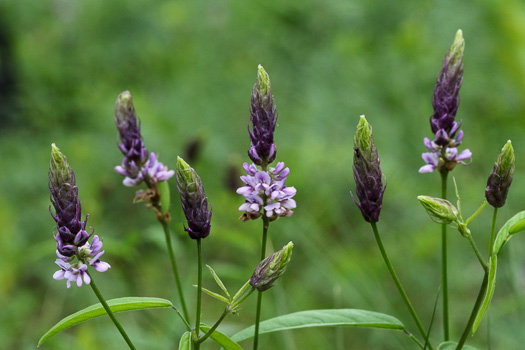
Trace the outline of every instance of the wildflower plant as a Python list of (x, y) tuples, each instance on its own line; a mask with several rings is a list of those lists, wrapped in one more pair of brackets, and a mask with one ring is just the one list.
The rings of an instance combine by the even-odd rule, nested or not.
[[(173, 169), (160, 162), (158, 154), (147, 150), (141, 134), (141, 127), (129, 90), (118, 95), (114, 111), (119, 140), (118, 147), (124, 157), (114, 170), (124, 178), (122, 182), (125, 187), (144, 187), (136, 192), (134, 202), (146, 202), (163, 228), (175, 284), (159, 283), (170, 294), (176, 287), (178, 296), (175, 301), (155, 297), (129, 296), (106, 301), (94, 281), (93, 272), (108, 273), (120, 267), (116, 264), (110, 267), (111, 252), (105, 253), (101, 237), (87, 227), (88, 214), (83, 219), (75, 174), (64, 155), (53, 143), (49, 173), (49, 188), (51, 192), (51, 215), (55, 222), (56, 264), (59, 268), (52, 276), (55, 280), (66, 281), (66, 287), (90, 285), (99, 302), (65, 318), (52, 327), (39, 341), (39, 346), (54, 335), (76, 324), (107, 314), (130, 349), (136, 348), (115, 316), (116, 312), (157, 308), (172, 308), (177, 314), (177, 333), (165, 335), (181, 350), (199, 350), (204, 341), (211, 339), (224, 349), (242, 349), (240, 342), (253, 338), (252, 347), (257, 350), (261, 334), (300, 328), (325, 326), (377, 328), (401, 331), (420, 349), (462, 349), (469, 337), (477, 331), (488, 309), (495, 290), (498, 255), (513, 235), (525, 230), (525, 211), (518, 212), (496, 231), (498, 209), (505, 205), (515, 170), (515, 155), (510, 139), (503, 147), (488, 177), (485, 192), (485, 200), (468, 219), (463, 212), (458, 188), (454, 180), (456, 201), (447, 200), (447, 175), (457, 164), (468, 165), (472, 154), (468, 149), (458, 151), (463, 139), (462, 123), (455, 120), (459, 104), (459, 92), (463, 77), (463, 60), (465, 43), (460, 29), (443, 61), (432, 99), (433, 113), (429, 123), (435, 139), (424, 138), (424, 144), (428, 151), (422, 155), (427, 164), (418, 170), (422, 173), (437, 171), (441, 176), (441, 196), (421, 195), (417, 198), (432, 220), (441, 225), (442, 261), (443, 337), (437, 337), (433, 331), (437, 299), (430, 320), (421, 318), (396, 272), (384, 245), (378, 227), (385, 197), (386, 177), (381, 167), (379, 155), (372, 133), (372, 127), (363, 114), (359, 118), (353, 141), (353, 164), (355, 191), (351, 195), (364, 220), (369, 223), (384, 263), (417, 330), (415, 334), (396, 317), (379, 312), (348, 308), (320, 310), (302, 310), (261, 321), (262, 295), (276, 284), (290, 266), (294, 243), (290, 242), (272, 254), (267, 254), (269, 224), (281, 218), (292, 217), (297, 204), (294, 198), (298, 190), (286, 183), (291, 170), (281, 161), (276, 162), (277, 156), (274, 134), (277, 123), (277, 110), (268, 73), (259, 64), (256, 81), (252, 89), (248, 129), (250, 144), (247, 153), (252, 162), (242, 164), (246, 175), (240, 176), (244, 185), (236, 190), (243, 202), (238, 208), (242, 213), (240, 219), (245, 222), (262, 220), (262, 239), (260, 259), (253, 262), (253, 273), (243, 278), (246, 282), (233, 294), (211, 266), (205, 265), (221, 292), (217, 293), (203, 285), (203, 269), (205, 257), (214, 252), (203, 254), (203, 240), (212, 243), (216, 236), (211, 234), (212, 208), (200, 176), (186, 161), (179, 157)], [(447, 261), (447, 227), (458, 231), (461, 237), (466, 238), (484, 274), (480, 289), (458, 341), (450, 341), (450, 324), (448, 312)], [(175, 181), (185, 222), (176, 224), (196, 245), (196, 290), (194, 315), (192, 319), (185, 300), (171, 239), (170, 180)], [(243, 312), (241, 306), (255, 291), (257, 295), (254, 324), (230, 336), (218, 330), (228, 315)], [(480, 235), (468, 225), (480, 215), (487, 203), (494, 207), (487, 254), (483, 254), (476, 242)], [(224, 310), (211, 326), (203, 322), (208, 308), (203, 306), (203, 293), (224, 304)]]

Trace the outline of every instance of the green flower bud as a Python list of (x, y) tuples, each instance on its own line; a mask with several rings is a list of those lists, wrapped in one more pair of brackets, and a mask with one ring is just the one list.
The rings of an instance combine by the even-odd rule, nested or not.
[(462, 30), (458, 29), (453, 42), (445, 58), (448, 62), (450, 72), (454, 71), (456, 66), (463, 63), (464, 52), (465, 46), (465, 42), (463, 36)]
[(455, 206), (447, 200), (430, 196), (424, 196), (422, 195), (417, 197), (420, 202), (423, 206), (433, 221), (440, 224), (448, 224), (454, 222), (458, 223), (458, 217), (459, 213)]
[(255, 87), (258, 91), (262, 99), (262, 102), (266, 109), (271, 110), (273, 102), (271, 92), (271, 84), (270, 79), (268, 74), (265, 70), (262, 65), (258, 65), (258, 70), (256, 83)]
[(51, 152), (51, 156), (49, 174), (51, 179), (58, 185), (66, 183), (74, 184), (74, 180), (72, 170), (69, 164), (68, 164), (66, 156), (62, 153), (58, 147), (53, 143), (51, 146), (52, 150)]
[(290, 260), (293, 246), (293, 242), (290, 242), (281, 249), (281, 250), (275, 253), (261, 261), (255, 270), (250, 280), (250, 285), (260, 292), (262, 292), (274, 286), (274, 282), (281, 276), (283, 275)]
[(485, 193), (486, 198), (489, 203), (496, 208), (502, 207), (505, 203), (510, 186), (512, 182), (515, 168), (515, 157), (513, 148), (510, 140), (509, 139), (502, 149), (495, 164), (492, 172), (489, 176)]

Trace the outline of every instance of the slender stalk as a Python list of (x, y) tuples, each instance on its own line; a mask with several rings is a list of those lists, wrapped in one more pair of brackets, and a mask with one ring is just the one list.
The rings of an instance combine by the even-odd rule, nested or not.
[(198, 342), (199, 337), (200, 333), (200, 318), (201, 314), (202, 280), (202, 255), (201, 242), (201, 238), (198, 238), (197, 241), (198, 268), (197, 302), (196, 318), (195, 331), (195, 336), (193, 341), (195, 350), (199, 350), (200, 346), (200, 342)]
[[(401, 296), (413, 319), (416, 324), (419, 331), (423, 339), (427, 340), (427, 334), (424, 329), (415, 310), (410, 301), (408, 296), (403, 287), (389, 259), (384, 247), (375, 222), (371, 222), (371, 224), (374, 234), (377, 243), (385, 263), (390, 274)], [(430, 349), (433, 349), (430, 343), (428, 343)]]
[(172, 245), (170, 232), (168, 222), (165, 220), (160, 220), (163, 227), (169, 256), (174, 276), (179, 296), (180, 301), (185, 319), (189, 321), (189, 315), (185, 300), (179, 275), (176, 261)]
[(458, 343), (456, 350), (461, 350), (468, 337), (472, 331), (472, 326), (479, 310), (481, 306), (488, 284), (488, 271), (485, 271), (484, 278), (474, 306), (470, 316), (468, 322)]
[(216, 322), (210, 329), (207, 333), (197, 340), (196, 343), (200, 343), (199, 344), (206, 340), (217, 328), (220, 324), (225, 318), (229, 312), (229, 311), (228, 307), (226, 307), (219, 319)]
[(106, 301), (97, 287), (91, 275), (86, 271), (91, 280), (90, 285), (93, 291), (106, 311), (108, 315), (128, 345), (131, 350), (137, 350), (133, 344), (123, 328), (118, 321), (114, 315), (112, 311)]
[[(442, 274), (443, 296), (443, 318), (444, 340), (447, 341), (449, 340), (449, 316), (448, 293), (448, 275), (447, 252), (447, 225), (442, 223)], [(441, 195), (442, 199), (447, 199), (447, 180), (448, 170), (444, 169), (441, 173)]]
[[(257, 301), (256, 316), (253, 349), (256, 350), (258, 347), (258, 343), (259, 327), (261, 312), (262, 296), (262, 292), (258, 292)], [(266, 215), (266, 211), (264, 211), (263, 216), (263, 235), (262, 239), (261, 258), (261, 262), (266, 256), (267, 234), (268, 233), (269, 221), (268, 217)]]
[(172, 306), (172, 310), (173, 308), (186, 326), (187, 330), (190, 331), (192, 330), (191, 326), (188, 322), (180, 312), (175, 306)]
[(475, 242), (472, 237), (473, 236), (469, 234), (467, 237), (478, 259), (480, 263), (485, 271), (488, 271), (489, 268), (487, 264), (481, 255), (481, 254), (475, 243)]
[(493, 247), (495, 238), (495, 230), (497, 218), (498, 208), (494, 207), (492, 223), (490, 240), (489, 244), (489, 257), (492, 256), (493, 251)]

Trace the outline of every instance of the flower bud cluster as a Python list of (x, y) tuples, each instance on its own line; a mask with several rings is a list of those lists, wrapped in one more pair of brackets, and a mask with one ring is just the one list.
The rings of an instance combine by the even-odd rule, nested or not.
[(443, 60), (442, 68), (436, 82), (432, 103), (434, 111), (430, 119), (431, 130), (435, 135), (435, 139), (424, 138), (424, 143), (429, 152), (423, 153), (422, 157), (427, 164), (419, 169), (420, 174), (434, 171), (436, 168), (440, 171), (450, 171), (458, 164), (465, 165), (467, 160), (472, 156), (471, 152), (467, 149), (458, 154), (457, 147), (461, 144), (463, 137), (463, 132), (460, 128), (461, 124), (455, 121), (455, 117), (459, 106), (459, 91), (462, 83), (464, 66), (463, 59), (465, 44), (461, 30), (458, 30), (453, 43)]
[(285, 273), (287, 265), (290, 261), (292, 253), (293, 243), (290, 242), (282, 248), (282, 249), (261, 261), (255, 270), (249, 282), (251, 286), (261, 292), (265, 291), (274, 286), (275, 281)]
[(495, 162), (493, 170), (488, 179), (485, 194), (487, 200), (493, 207), (498, 208), (502, 207), (505, 204), (509, 189), (512, 182), (515, 168), (515, 157), (513, 148), (510, 139), (503, 148), (496, 162)]
[(61, 269), (52, 276), (57, 280), (67, 279), (67, 286), (70, 287), (71, 282), (75, 282), (78, 286), (82, 286), (82, 281), (88, 285), (91, 281), (86, 272), (88, 266), (93, 266), (98, 272), (105, 272), (111, 266), (99, 259), (104, 253), (102, 249), (102, 243), (95, 234), (91, 244), (87, 242), (94, 232), (90, 234), (85, 230), (87, 222), (88, 213), (85, 220), (81, 221), (81, 207), (76, 184), (75, 175), (66, 158), (53, 143), (49, 173), (49, 187), (51, 194), (51, 202), (55, 210), (55, 215), (50, 208), (51, 215), (57, 224), (57, 232), (54, 236), (57, 248), (56, 253), (58, 257), (56, 263)]
[(246, 212), (240, 217), (244, 221), (251, 219), (256, 219), (261, 216), (263, 212), (272, 221), (280, 217), (285, 217), (293, 215), (292, 209), (296, 208), (296, 202), (292, 198), (297, 192), (295, 188), (285, 186), (286, 180), (290, 172), (289, 168), (285, 168), (284, 162), (279, 162), (275, 168), (270, 167), (267, 171), (258, 170), (255, 164), (244, 163), (243, 167), (248, 176), (241, 176), (241, 180), (247, 185), (237, 189), (237, 193), (245, 196), (245, 203), (240, 206), (238, 210)]

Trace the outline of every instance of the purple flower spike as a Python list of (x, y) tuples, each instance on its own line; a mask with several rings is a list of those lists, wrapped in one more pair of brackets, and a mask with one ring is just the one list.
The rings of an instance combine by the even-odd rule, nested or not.
[(453, 43), (443, 60), (442, 67), (435, 86), (432, 102), (434, 111), (430, 119), (431, 130), (435, 135), (435, 140), (431, 141), (427, 138), (424, 139), (424, 144), (431, 153), (424, 153), (423, 158), (427, 164), (419, 169), (420, 173), (432, 172), (436, 169), (441, 172), (452, 171), (456, 164), (466, 164), (467, 155), (471, 155), (470, 150), (464, 150), (458, 157), (456, 148), (461, 144), (463, 137), (463, 131), (459, 130), (462, 122), (456, 122), (455, 118), (459, 105), (459, 91), (462, 83), (464, 66), (463, 59), (465, 44), (461, 30), (458, 30)]
[(132, 97), (129, 91), (124, 91), (117, 98), (115, 109), (115, 121), (119, 134), (121, 143), (118, 146), (124, 156), (124, 158), (121, 165), (114, 168), (118, 173), (131, 179), (136, 179), (139, 175), (141, 169), (148, 159), (148, 152), (143, 143), (140, 130), (140, 124), (137, 120), (135, 109), (132, 101)]
[(58, 258), (55, 263), (61, 268), (52, 276), (56, 280), (67, 279), (67, 288), (71, 286), (72, 281), (80, 287), (83, 283), (88, 284), (92, 281), (87, 273), (88, 264), (92, 266), (99, 272), (106, 272), (110, 265), (99, 260), (100, 256), (104, 253), (101, 249), (103, 244), (95, 234), (91, 246), (87, 241), (93, 234), (86, 233), (87, 214), (85, 220), (81, 222), (81, 206), (75, 181), (75, 176), (65, 157), (53, 143), (49, 173), (49, 188), (51, 192), (51, 201), (56, 213), (50, 212), (57, 225), (57, 232), (55, 236)]
[(274, 161), (276, 154), (276, 148), (274, 142), (274, 134), (277, 118), (277, 113), (271, 90), (271, 86), (269, 76), (261, 65), (259, 65), (257, 79), (252, 91), (251, 102), (251, 123), (252, 129), (248, 128), (251, 142), (251, 146), (248, 152), (249, 156), (256, 165), (261, 165), (265, 167)]

